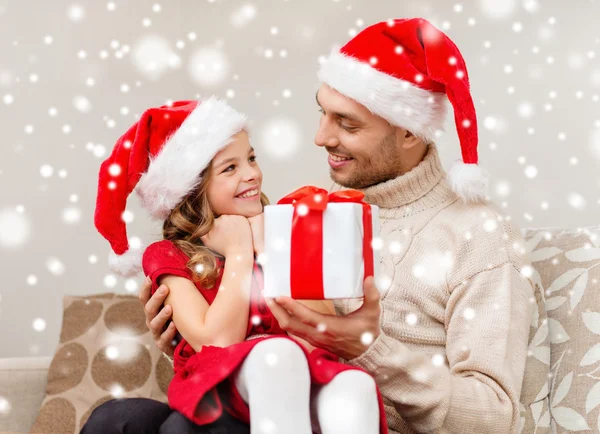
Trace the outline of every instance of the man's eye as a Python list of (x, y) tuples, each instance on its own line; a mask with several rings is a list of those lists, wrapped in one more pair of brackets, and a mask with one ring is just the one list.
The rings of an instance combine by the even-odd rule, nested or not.
[(320, 109), (319, 107), (318, 112), (324, 115), (325, 113), (325, 112), (321, 107)]
[(345, 130), (349, 132), (353, 132), (356, 131), (357, 128), (344, 125), (345, 124), (341, 124), (341, 127)]

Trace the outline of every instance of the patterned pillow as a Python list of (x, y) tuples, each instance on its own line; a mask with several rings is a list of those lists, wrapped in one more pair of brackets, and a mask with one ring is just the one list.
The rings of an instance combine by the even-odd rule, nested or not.
[(550, 433), (549, 394), (549, 383), (550, 347), (547, 316), (544, 298), (544, 291), (539, 279), (539, 275), (534, 271), (532, 278), (534, 285), (534, 294), (536, 306), (530, 327), (529, 345), (520, 400), (520, 421), (518, 434), (543, 434)]
[(600, 431), (600, 231), (600, 226), (574, 231), (547, 229), (530, 230), (525, 234), (534, 268), (534, 278), (540, 281), (545, 291), (544, 297), (548, 315), (549, 337), (551, 346), (550, 363), (551, 370), (550, 393), (550, 405), (551, 423), (555, 432)]
[(166, 390), (172, 376), (172, 367), (155, 345), (145, 323), (145, 318), (141, 304), (135, 296), (123, 296), (112, 294), (101, 294), (87, 297), (65, 296), (63, 300), (63, 321), (59, 344), (49, 369), (46, 395), (31, 433), (78, 433), (94, 409), (110, 399), (122, 397), (146, 397), (166, 402)]

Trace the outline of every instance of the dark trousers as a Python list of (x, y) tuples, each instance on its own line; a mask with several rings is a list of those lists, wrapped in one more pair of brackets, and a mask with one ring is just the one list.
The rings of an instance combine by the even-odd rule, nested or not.
[(226, 412), (216, 421), (209, 425), (200, 426), (193, 423), (177, 411), (173, 411), (168, 405), (154, 400), (143, 398), (128, 398), (108, 401), (95, 409), (82, 429), (79, 434), (250, 434), (250, 426), (233, 418)]

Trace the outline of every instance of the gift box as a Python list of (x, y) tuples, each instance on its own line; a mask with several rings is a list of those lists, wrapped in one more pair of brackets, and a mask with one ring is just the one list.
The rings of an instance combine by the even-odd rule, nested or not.
[(379, 254), (377, 243), (379, 231), (379, 208), (362, 202), (364, 193), (354, 190), (344, 190), (329, 194), (326, 190), (310, 186), (299, 189), (283, 198), (275, 205), (264, 206), (264, 218), (265, 256), (263, 261), (264, 279), (263, 295), (267, 297), (288, 296), (297, 299), (328, 299), (355, 298), (363, 296), (363, 281), (368, 276), (374, 276), (377, 281), (379, 270)]

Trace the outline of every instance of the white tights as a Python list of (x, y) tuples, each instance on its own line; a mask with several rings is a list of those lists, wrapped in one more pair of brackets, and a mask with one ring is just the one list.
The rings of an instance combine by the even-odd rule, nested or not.
[(306, 358), (298, 343), (286, 338), (272, 338), (258, 343), (247, 356), (235, 380), (236, 386), (241, 396), (249, 406), (251, 434), (310, 434), (314, 431), (324, 434), (377, 434), (379, 430), (379, 410), (375, 383), (371, 376), (361, 371), (351, 370), (340, 373), (328, 384), (311, 391), (310, 375)]

